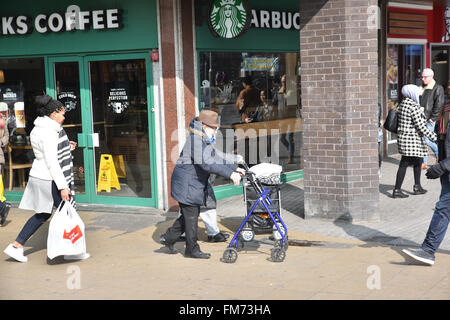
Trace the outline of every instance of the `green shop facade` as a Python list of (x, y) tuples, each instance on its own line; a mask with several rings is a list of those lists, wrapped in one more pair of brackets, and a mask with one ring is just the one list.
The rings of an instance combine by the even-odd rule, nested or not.
[[(156, 207), (158, 198), (155, 145), (155, 130), (152, 63), (150, 59), (152, 48), (158, 48), (157, 13), (155, 1), (76, 1), (46, 1), (44, 6), (42, 2), (25, 1), (19, 6), (12, 3), (2, 6), (0, 45), (0, 69), (3, 75), (0, 85), (1, 100), (8, 110), (8, 128), (10, 132), (10, 147), (5, 149), (6, 164), (3, 168), (3, 179), (7, 200), (19, 201), (22, 196), (33, 154), (27, 137), (31, 131), (36, 114), (32, 98), (45, 92), (64, 103), (66, 110), (65, 129), (70, 139), (79, 144), (74, 154), (74, 171), (77, 201), (91, 203), (135, 205)], [(112, 160), (120, 185), (109, 189), (108, 183), (102, 183), (102, 173), (110, 174), (113, 170), (104, 170), (110, 165)], [(25, 122), (22, 126), (15, 115), (16, 105), (24, 105)], [(114, 186), (114, 175), (106, 178)]]
[[(216, 139), (216, 145), (224, 151), (229, 152), (234, 150), (243, 155), (250, 166), (265, 162), (276, 163), (283, 167), (283, 179), (287, 181), (303, 177), (301, 152), (302, 144), (302, 133), (300, 79), (300, 23), (299, 2), (286, 0), (278, 1), (195, 1), (195, 43), (198, 67), (198, 86), (199, 108), (209, 108), (218, 112), (220, 117), (220, 131)], [(243, 78), (248, 80), (261, 98), (256, 106), (246, 106), (244, 111), (238, 109), (240, 92), (244, 89), (242, 82)], [(217, 178), (215, 182), (215, 194), (219, 198), (242, 193), (242, 188), (231, 186), (226, 179)], [(248, 122), (244, 120), (242, 114), (246, 115)]]
[[(173, 148), (167, 142), (172, 140), (174, 130), (184, 128), (192, 113), (184, 112), (191, 109), (195, 115), (204, 108), (216, 110), (220, 116), (221, 125), (216, 144), (225, 151), (245, 152), (248, 163), (275, 162), (283, 166), (285, 180), (303, 178), (301, 150), (302, 138), (299, 44), (299, 14), (298, 1), (281, 0), (276, 3), (269, 1), (175, 1), (171, 3), (156, 0), (98, 1), (50, 1), (38, 2), (27, 0), (20, 5), (4, 4), (0, 19), (0, 111), (7, 120), (10, 137), (9, 147), (4, 148), (6, 161), (2, 168), (4, 188), (8, 201), (20, 201), (34, 155), (28, 137), (37, 114), (32, 99), (45, 92), (64, 103), (66, 110), (65, 129), (70, 139), (79, 143), (74, 155), (74, 171), (77, 201), (83, 203), (153, 207), (167, 210), (175, 204), (170, 195), (170, 177), (174, 165), (169, 156)], [(247, 113), (254, 118), (244, 123), (237, 107), (243, 78), (250, 79), (261, 98), (260, 103)], [(217, 178), (214, 191), (219, 199), (241, 193), (241, 188), (231, 187), (228, 180)], [(234, 9), (241, 19), (245, 16), (241, 32), (231, 29), (229, 15)], [(170, 81), (182, 82), (183, 91), (192, 93), (192, 101), (180, 98), (179, 86), (170, 86)], [(185, 71), (181, 76), (171, 71), (174, 65)], [(211, 18), (211, 10), (216, 10), (216, 25)], [(216, 33), (219, 23), (228, 31)], [(174, 108), (168, 96), (176, 96)], [(185, 63), (190, 56), (193, 64)]]

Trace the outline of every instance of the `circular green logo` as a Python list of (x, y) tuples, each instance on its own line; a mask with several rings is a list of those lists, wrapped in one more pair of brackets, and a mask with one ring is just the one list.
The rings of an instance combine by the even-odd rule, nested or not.
[(218, 37), (227, 38), (234, 38), (238, 37), (243, 33), (244, 33), (249, 26), (251, 21), (250, 16), (251, 11), (249, 6), (247, 0), (215, 0), (211, 2), (209, 13), (209, 26), (213, 34)]

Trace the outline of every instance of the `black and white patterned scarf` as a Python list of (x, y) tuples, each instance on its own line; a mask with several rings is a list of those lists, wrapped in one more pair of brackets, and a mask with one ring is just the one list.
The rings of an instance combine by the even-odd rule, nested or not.
[(73, 165), (72, 158), (71, 149), (68, 137), (64, 129), (62, 129), (59, 133), (58, 146), (57, 151), (58, 149), (58, 160), (62, 170), (70, 189), (72, 195), (71, 202), (74, 207), (76, 206), (74, 198), (75, 194), (74, 184)]

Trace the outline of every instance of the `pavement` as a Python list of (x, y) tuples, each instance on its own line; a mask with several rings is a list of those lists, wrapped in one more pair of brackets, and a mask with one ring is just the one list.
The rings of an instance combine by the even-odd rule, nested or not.
[[(228, 264), (220, 261), (228, 243), (208, 243), (203, 223), (199, 220), (199, 243), (202, 251), (211, 253), (211, 259), (205, 260), (184, 258), (184, 243), (176, 243), (177, 254), (167, 254), (167, 249), (158, 243), (159, 236), (173, 223), (176, 213), (150, 208), (86, 205), (78, 204), (78, 211), (86, 226), (87, 248), (92, 257), (83, 261), (66, 261), (60, 257), (50, 260), (46, 256), (47, 221), (25, 245), (25, 255), (29, 258), (27, 263), (16, 262), (0, 252), (0, 300), (38, 300), (43, 299), (56, 300), (127, 299), (140, 300), (442, 300), (450, 300), (450, 237), (448, 233), (436, 255), (435, 265), (430, 267), (411, 262), (400, 252), (404, 248), (415, 248), (420, 246), (427, 230), (440, 190), (439, 181), (422, 178), (423, 187), (428, 190), (427, 194), (396, 200), (391, 197), (399, 156), (384, 159), (380, 181), (380, 219), (372, 221), (345, 222), (303, 217), (303, 180), (291, 182), (282, 186), (282, 215), (289, 231), (289, 245), (284, 262), (271, 262), (270, 253), (273, 246), (268, 234), (256, 236), (256, 240), (245, 244), (234, 264)], [(234, 235), (245, 214), (242, 195), (218, 201), (218, 220), (221, 231)], [(0, 250), (4, 249), (13, 240), (32, 213), (12, 207), (4, 228), (0, 228)], [(412, 167), (408, 169), (403, 189), (412, 195)]]

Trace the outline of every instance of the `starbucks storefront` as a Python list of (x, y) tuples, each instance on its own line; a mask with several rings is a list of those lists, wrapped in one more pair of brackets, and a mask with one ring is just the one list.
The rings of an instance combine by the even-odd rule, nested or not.
[(74, 165), (75, 185), (78, 202), (151, 206), (156, 207), (158, 199), (155, 158), (155, 139), (153, 107), (151, 50), (158, 47), (156, 1), (129, 0), (111, 3), (107, 1), (79, 1), (75, 7), (68, 1), (45, 1), (45, 7), (40, 2), (24, 1), (19, 8), (11, 3), (2, 7), (2, 24), (0, 42), (0, 110), (7, 123), (10, 135), (10, 143), (5, 149), (5, 164), (2, 169), (7, 201), (20, 201), (34, 156), (30, 145), (29, 136), (36, 114), (33, 98), (45, 92), (64, 103), (66, 110), (66, 119), (63, 125), (70, 139), (77, 142), (78, 146), (74, 153)]
[[(283, 167), (284, 177), (287, 181), (303, 177), (301, 152), (302, 140), (302, 129), (300, 88), (299, 33), (300, 25), (298, 1), (247, 1), (237, 0), (225, 1), (195, 1), (196, 44), (199, 79), (199, 101), (200, 109), (211, 109), (217, 111), (220, 117), (220, 129), (216, 139), (216, 145), (225, 152), (237, 152), (245, 156), (250, 166), (263, 162), (277, 163)], [(218, 198), (239, 194), (240, 190), (230, 185), (226, 179), (216, 178), (215, 191)], [(247, 91), (252, 92), (252, 100), (241, 99)], [(244, 92), (243, 80), (252, 86)]]

